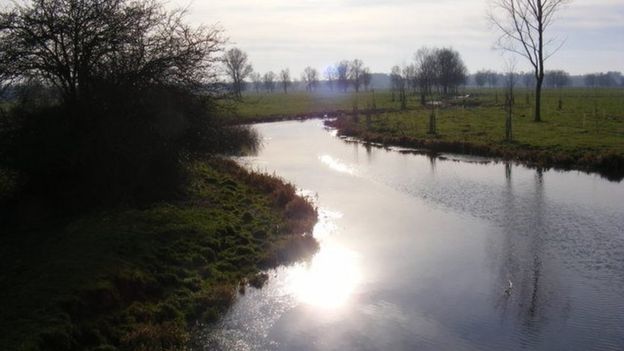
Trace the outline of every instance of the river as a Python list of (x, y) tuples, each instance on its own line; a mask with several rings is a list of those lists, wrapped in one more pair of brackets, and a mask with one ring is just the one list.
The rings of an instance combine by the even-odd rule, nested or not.
[(270, 281), (260, 291), (249, 287), (219, 324), (203, 331), (198, 338), (202, 350), (624, 350), (624, 184), (577, 172), (542, 171), (504, 163), (488, 162), (484, 159), (451, 156), (436, 158), (395, 149), (372, 147), (342, 140), (317, 121), (285, 122), (256, 125), (265, 142), (258, 155), (241, 160), (252, 168), (280, 175), (317, 201), (320, 217), (314, 233), (322, 247), (312, 261), (270, 271)]

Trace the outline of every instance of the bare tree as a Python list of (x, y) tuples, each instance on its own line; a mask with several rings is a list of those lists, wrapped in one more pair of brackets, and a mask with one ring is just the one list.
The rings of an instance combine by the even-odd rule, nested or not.
[(562, 46), (563, 42), (558, 44), (555, 39), (549, 39), (544, 36), (552, 24), (558, 11), (571, 0), (491, 0), (491, 8), (488, 14), (491, 22), (501, 33), (497, 43), (500, 48), (514, 53), (526, 58), (533, 68), (536, 81), (535, 92), (535, 108), (534, 119), (537, 123), (541, 121), (541, 94), (545, 71), (545, 62)]
[(279, 79), (280, 77), (280, 83), (285, 94), (289, 93), (288, 92), (288, 89), (292, 83), (289, 69), (285, 69), (280, 72)]
[(486, 71), (486, 76), (488, 85), (490, 88), (494, 88), (498, 86), (499, 77), (499, 73), (495, 72), (491, 70), (487, 70), (489, 71)]
[(349, 77), (350, 65), (349, 61), (343, 60), (336, 65), (336, 71), (337, 81), (339, 88), (343, 90), (345, 92), (347, 92), (349, 85)]
[(362, 73), (361, 80), (362, 80), (362, 84), (364, 87), (366, 91), (368, 91), (372, 81), (372, 75), (369, 68), (365, 68)]
[(66, 104), (73, 104), (90, 96), (96, 84), (105, 80), (112, 84), (120, 84), (131, 80), (135, 86), (153, 83), (163, 83), (199, 87), (210, 81), (214, 81), (216, 76), (214, 65), (218, 58), (215, 54), (221, 51), (222, 40), (218, 29), (204, 27), (194, 28), (184, 22), (184, 11), (167, 12), (158, 2), (151, 1), (105, 0), (85, 0), (78, 2), (70, 0), (34, 0), (16, 4), (10, 11), (0, 12), (0, 76), (3, 81), (37, 77), (57, 89)]
[(437, 81), (445, 97), (452, 92), (456, 93), (458, 87), (464, 84), (467, 78), (467, 69), (459, 53), (451, 48), (443, 48), (436, 51), (436, 59), (437, 63), (436, 66), (438, 71), (437, 76)]
[(224, 56), (223, 61), (225, 65), (227, 75), (228, 75), (232, 82), (232, 90), (236, 97), (242, 97), (242, 93), (245, 87), (245, 79), (253, 72), (253, 68), (249, 62), (248, 55), (238, 48), (233, 48), (228, 50), (227, 50)]
[(433, 91), (438, 79), (437, 75), (438, 73), (436, 55), (437, 57), (437, 49), (432, 49), (424, 47), (417, 51), (415, 55), (416, 75), (420, 91), (421, 101), (422, 106), (426, 104), (426, 96), (433, 96)]
[(306, 90), (310, 92), (314, 90), (318, 84), (319, 79), (319, 75), (317, 70), (314, 68), (308, 66), (304, 70), (303, 74), (302, 75), (302, 80), (306, 86)]
[(327, 67), (324, 73), (325, 74), (325, 78), (330, 89), (332, 92), (334, 89), (334, 84), (336, 80), (337, 73), (335, 68), (331, 66), (330, 66), (328, 67)]
[(266, 91), (272, 93), (275, 89), (275, 85), (276, 75), (274, 72), (270, 71), (266, 73), (265, 73), (263, 77), (263, 84)]
[(258, 73), (252, 73), (250, 76), (250, 78), (253, 84), (254, 89), (256, 93), (259, 93), (262, 88), (263, 82), (262, 76)]
[(482, 70), (475, 73), (474, 77), (476, 85), (481, 88), (484, 87), (487, 82), (488, 75), (487, 71), (483, 70)]
[(558, 110), (563, 110), (563, 100), (562, 96), (563, 96), (562, 92), (563, 88), (570, 84), (570, 74), (562, 70), (553, 70), (545, 72), (545, 82), (548, 87), (558, 89), (559, 94), (558, 105)]
[(362, 77), (364, 70), (363, 62), (359, 59), (354, 59), (351, 63), (349, 67), (349, 77), (353, 85), (356, 92), (359, 92), (360, 88), (362, 84)]
[(518, 80), (518, 76), (515, 72), (516, 63), (515, 60), (510, 60), (506, 62), (505, 87), (505, 109), (506, 113), (505, 124), (505, 141), (509, 142), (513, 141), (513, 134), (512, 123), (514, 100), (514, 90)]
[(401, 67), (397, 65), (392, 67), (391, 73), (391, 77), (393, 93), (398, 93), (400, 104), (401, 109), (404, 110), (407, 108), (407, 91), (409, 84), (409, 70), (408, 66)]

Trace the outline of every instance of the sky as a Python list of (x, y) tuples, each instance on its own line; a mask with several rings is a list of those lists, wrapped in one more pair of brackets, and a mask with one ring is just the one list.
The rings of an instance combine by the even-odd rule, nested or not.
[[(228, 47), (236, 46), (247, 52), (255, 70), (262, 73), (270, 70), (277, 71), (288, 67), (295, 76), (307, 66), (315, 67), (321, 71), (340, 60), (359, 58), (374, 72), (389, 72), (393, 65), (410, 63), (416, 50), (423, 46), (452, 47), (460, 52), (470, 72), (486, 68), (503, 70), (505, 60), (500, 50), (493, 49), (498, 34), (488, 21), (486, 15), (489, 0), (209, 0), (169, 0), (168, 6), (188, 7), (191, 23), (219, 24), (229, 39)], [(624, 0), (574, 0), (560, 12), (557, 20), (551, 28), (551, 36), (564, 41), (564, 46), (547, 63), (547, 68), (562, 69), (574, 74), (613, 70), (624, 71)], [(529, 69), (523, 58), (517, 58), (517, 70)]]
[[(238, 47), (247, 52), (255, 70), (261, 73), (289, 68), (296, 78), (307, 65), (322, 71), (341, 60), (360, 58), (373, 72), (382, 73), (389, 72), (392, 66), (411, 63), (415, 52), (422, 46), (437, 47), (452, 47), (460, 52), (470, 72), (486, 68), (500, 70), (505, 68), (505, 57), (494, 46), (498, 35), (485, 16), (490, 0), (164, 0), (168, 8), (186, 8), (191, 24), (219, 25), (229, 39), (227, 47)], [(573, 74), (607, 71), (624, 71), (624, 0), (573, 0), (559, 14), (558, 18), (551, 28), (550, 36), (565, 42), (561, 50), (547, 62), (547, 69), (563, 69)], [(517, 58), (516, 70), (529, 70), (527, 62), (522, 58)], [(0, 0), (1, 7), (5, 8), (12, 0)]]

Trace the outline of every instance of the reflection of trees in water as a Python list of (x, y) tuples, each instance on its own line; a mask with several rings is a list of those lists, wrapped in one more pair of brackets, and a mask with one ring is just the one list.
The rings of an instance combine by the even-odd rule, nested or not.
[(364, 145), (366, 152), (367, 156), (367, 160), (369, 164), (372, 163), (372, 145), (369, 143), (365, 143)]
[(432, 154), (428, 154), (427, 156), (429, 160), (431, 168), (431, 173), (434, 174), (436, 170), (437, 156)]
[[(500, 241), (501, 254), (498, 279), (494, 290), (498, 293), (495, 303), (496, 308), (500, 311), (502, 320), (506, 320), (511, 312), (515, 316), (515, 320), (522, 326), (523, 341), (534, 343), (543, 329), (549, 310), (558, 309), (555, 313), (559, 318), (566, 315), (570, 305), (565, 302), (566, 298), (559, 286), (556, 274), (545, 274), (548, 265), (547, 248), (549, 235), (544, 222), (545, 213), (547, 209), (545, 205), (543, 172), (540, 168), (535, 174), (534, 193), (530, 201), (521, 208), (522, 204), (515, 200), (519, 199), (514, 194), (511, 164), (505, 164), (505, 175), (506, 183), (503, 191), (502, 212), (503, 226)], [(504, 290), (507, 286), (509, 280), (514, 284), (510, 294), (505, 294)], [(528, 228), (521, 232), (520, 228)]]

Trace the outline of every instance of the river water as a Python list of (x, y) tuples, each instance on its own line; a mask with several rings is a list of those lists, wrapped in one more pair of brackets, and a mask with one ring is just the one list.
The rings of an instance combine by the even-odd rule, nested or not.
[(321, 218), (314, 231), (322, 246), (312, 261), (270, 271), (270, 280), (262, 290), (248, 289), (219, 324), (203, 331), (199, 338), (202, 350), (624, 350), (624, 183), (610, 182), (599, 177), (576, 172), (541, 171), (520, 166), (450, 156), (434, 158), (401, 150), (370, 147), (338, 138), (319, 121), (267, 123), (256, 127), (265, 140), (259, 155), (241, 160), (250, 167), (282, 176), (316, 201)]

